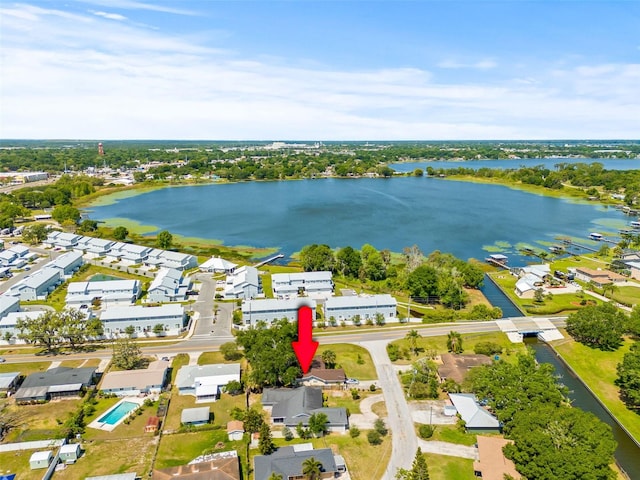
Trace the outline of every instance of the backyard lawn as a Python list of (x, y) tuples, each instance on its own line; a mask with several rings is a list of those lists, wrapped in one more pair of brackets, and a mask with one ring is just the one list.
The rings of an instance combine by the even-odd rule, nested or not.
[(373, 363), (368, 351), (362, 347), (350, 344), (333, 344), (329, 345), (320, 345), (316, 354), (321, 355), (324, 350), (332, 350), (336, 355), (336, 368), (343, 368), (348, 378), (355, 378), (359, 380), (373, 380), (377, 379), (377, 374)]
[(26, 405), (17, 405), (13, 404), (9, 407), (11, 412), (16, 412), (23, 420), (21, 425), (11, 430), (4, 439), (5, 443), (63, 438), (64, 434), (62, 425), (77, 409), (80, 403), (79, 397), (72, 398), (48, 402), (44, 404)]
[[(198, 432), (197, 429), (193, 432), (165, 435), (162, 436), (155, 465), (156, 468), (165, 468), (185, 464), (206, 452), (212, 453), (216, 451), (220, 451), (237, 450), (240, 455), (243, 451), (242, 442), (228, 442), (226, 431), (226, 427), (217, 429)], [(215, 447), (220, 444), (220, 448)]]
[(456, 457), (432, 454), (425, 454), (429, 471), (429, 476), (430, 480), (472, 480), (476, 479), (473, 468), (473, 460)]

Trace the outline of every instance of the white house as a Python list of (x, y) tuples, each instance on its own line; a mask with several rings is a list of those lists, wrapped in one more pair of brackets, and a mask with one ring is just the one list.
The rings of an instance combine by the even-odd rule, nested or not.
[(255, 298), (261, 291), (261, 284), (257, 268), (249, 266), (244, 266), (237, 269), (231, 274), (227, 275), (224, 294), (225, 299), (248, 299)]
[(147, 297), (147, 302), (155, 302), (164, 303), (185, 301), (187, 298), (187, 292), (190, 287), (190, 282), (183, 277), (181, 270), (170, 268), (161, 268), (157, 273), (153, 281), (149, 287)]
[(211, 365), (189, 365), (181, 367), (176, 376), (175, 383), (178, 388), (180, 395), (192, 395), (196, 397), (196, 403), (201, 402), (212, 402), (217, 399), (225, 386), (232, 381), (240, 382), (240, 364), (213, 364)]
[(118, 306), (109, 308), (101, 314), (100, 319), (102, 321), (106, 337), (113, 337), (123, 333), (128, 326), (133, 326), (135, 330), (134, 336), (140, 337), (145, 334), (152, 334), (155, 325), (161, 324), (167, 334), (177, 335), (182, 329), (184, 325), (185, 316), (183, 307), (177, 303), (153, 307), (133, 306)]
[(137, 280), (113, 280), (111, 281), (79, 282), (73, 282), (69, 283), (65, 301), (67, 305), (75, 306), (84, 305), (90, 306), (94, 300), (99, 300), (103, 306), (134, 303), (140, 295), (141, 291), (140, 282)]
[(23, 278), (9, 289), (5, 294), (19, 297), (21, 301), (40, 300), (44, 299), (54, 290), (56, 286), (62, 282), (62, 273), (60, 269), (54, 268), (50, 268), (48, 265), (43, 268), (28, 275)]
[(397, 300), (388, 294), (380, 294), (378, 295), (349, 296), (329, 297), (324, 304), (324, 311), (325, 319), (328, 320), (332, 317), (339, 322), (352, 322), (357, 314), (361, 320), (363, 322), (370, 319), (375, 321), (378, 314), (383, 315), (385, 322), (394, 321), (397, 319)]
[(254, 326), (259, 322), (264, 322), (268, 325), (284, 318), (292, 322), (297, 320), (298, 309), (304, 305), (309, 306), (312, 310), (312, 318), (315, 318), (316, 301), (306, 298), (303, 302), (299, 299), (262, 299), (260, 300), (247, 300), (242, 303), (242, 315), (244, 327)]
[(58, 269), (63, 277), (69, 278), (83, 265), (84, 261), (81, 252), (73, 251), (62, 255), (45, 265), (46, 268)]
[(49, 450), (50, 451), (38, 451), (33, 453), (30, 458), (29, 462), (31, 470), (37, 469), (48, 468), (54, 458), (53, 452)]
[(95, 257), (101, 257), (106, 255), (111, 249), (116, 242), (110, 240), (91, 237), (87, 236), (83, 236), (78, 242), (78, 243), (73, 249)]
[(499, 432), (502, 428), (497, 418), (479, 405), (474, 394), (460, 393), (449, 393), (449, 397), (457, 412), (465, 423), (465, 427), (467, 431), (490, 431)]
[(21, 245), (15, 245), (10, 248), (1, 252), (0, 253), (0, 267), (22, 268), (24, 265), (38, 256), (36, 252), (31, 252), (28, 248)]
[(6, 341), (8, 335), (12, 338), (17, 338), (17, 336), (20, 332), (16, 327), (18, 320), (21, 319), (25, 320), (34, 319), (40, 316), (45, 311), (15, 311), (9, 313), (0, 320), (0, 341)]
[(19, 303), (20, 299), (16, 296), (4, 295), (0, 295), (0, 319), (4, 318), (8, 314), (12, 312), (16, 312), (20, 310), (20, 306)]
[(82, 236), (70, 233), (57, 231), (51, 231), (48, 235), (42, 244), (46, 247), (55, 248), (59, 248), (65, 250), (70, 250), (76, 246), (82, 237)]
[(141, 394), (160, 393), (167, 379), (167, 374), (169, 366), (169, 362), (165, 360), (158, 360), (150, 363), (146, 369), (129, 370), (121, 371), (110, 371), (104, 375), (99, 388), (101, 392), (114, 394), (120, 397), (129, 396), (136, 396)]
[(129, 244), (121, 242), (116, 242), (106, 255), (106, 260), (114, 262), (117, 261), (123, 261), (132, 264), (142, 264), (152, 250), (152, 248), (133, 244)]
[(157, 249), (153, 249), (149, 253), (143, 263), (148, 266), (162, 268), (170, 268), (180, 270), (186, 270), (197, 266), (197, 258), (193, 255), (182, 253)]
[(332, 273), (329, 271), (319, 271), (315, 272), (289, 273), (272, 274), (272, 287), (275, 298), (291, 298), (303, 295), (328, 298), (333, 294), (334, 285), (332, 281)]
[(201, 272), (222, 273), (231, 274), (237, 268), (237, 264), (235, 264), (219, 257), (213, 257), (200, 265), (199, 268)]

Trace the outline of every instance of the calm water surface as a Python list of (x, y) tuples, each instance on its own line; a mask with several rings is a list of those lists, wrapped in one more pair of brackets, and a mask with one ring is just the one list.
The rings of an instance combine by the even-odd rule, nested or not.
[(350, 245), (357, 248), (368, 242), (379, 249), (401, 250), (416, 243), (425, 254), (435, 250), (450, 252), (461, 258), (483, 258), (491, 251), (515, 256), (523, 243), (546, 249), (559, 236), (572, 236), (585, 244), (598, 245), (586, 238), (591, 231), (615, 235), (618, 229), (626, 226), (630, 219), (618, 211), (587, 203), (580, 204), (560, 199), (531, 194), (501, 186), (469, 183), (422, 177), (404, 177), (388, 179), (326, 179), (272, 182), (258, 182), (167, 188), (120, 200), (110, 205), (94, 207), (87, 213), (95, 220), (126, 218), (185, 236), (222, 240), (227, 245), (249, 245), (259, 247), (277, 247), (288, 256), (310, 243), (325, 243), (333, 247)]
[(603, 164), (605, 169), (610, 170), (627, 170), (640, 169), (640, 160), (634, 159), (595, 159), (573, 158), (542, 158), (538, 159), (496, 159), (465, 161), (431, 161), (395, 163), (390, 165), (394, 170), (401, 172), (410, 172), (417, 168), (425, 169), (429, 166), (435, 169), (439, 169), (443, 168), (448, 169), (461, 167), (475, 169), (485, 168), (498, 169), (517, 169), (523, 166), (528, 167), (532, 167), (542, 165), (550, 169), (554, 169), (556, 165), (561, 163), (574, 164), (582, 163), (589, 164), (597, 162)]

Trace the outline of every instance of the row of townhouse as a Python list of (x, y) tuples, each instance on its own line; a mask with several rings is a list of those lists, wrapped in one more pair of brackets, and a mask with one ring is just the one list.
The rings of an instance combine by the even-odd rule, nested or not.
[(0, 267), (18, 269), (24, 267), (29, 262), (38, 257), (38, 253), (32, 252), (28, 248), (21, 245), (15, 245), (1, 252), (0, 253)]
[[(319, 271), (317, 272), (285, 273), (271, 275), (272, 288), (274, 297), (280, 299), (288, 299), (306, 296), (318, 299), (332, 297), (334, 289), (331, 271)], [(241, 299), (248, 300), (258, 297), (262, 292), (262, 287), (258, 269), (250, 266), (244, 266), (228, 272), (224, 290), (224, 298), (229, 299)], [(211, 263), (207, 270), (214, 269), (214, 262)], [(218, 262), (219, 268), (224, 268), (224, 265)]]
[(132, 264), (142, 264), (146, 266), (159, 268), (163, 267), (184, 270), (197, 267), (197, 258), (193, 255), (170, 251), (132, 244), (73, 234), (65, 232), (53, 231), (48, 234), (47, 238), (43, 243), (46, 247), (72, 250), (96, 257), (104, 257), (106, 261), (116, 262), (121, 261)]
[[(354, 323), (358, 319), (362, 322), (369, 320), (375, 321), (379, 314), (383, 316), (385, 322), (392, 322), (397, 321), (397, 301), (390, 294), (331, 297), (321, 304), (326, 322), (332, 319), (337, 322)], [(304, 305), (309, 306), (312, 311), (312, 318), (315, 318), (317, 302), (311, 299), (261, 299), (259, 300), (247, 300), (242, 303), (243, 328), (254, 326), (259, 322), (263, 322), (269, 325), (278, 320), (285, 319), (296, 322), (299, 308)]]

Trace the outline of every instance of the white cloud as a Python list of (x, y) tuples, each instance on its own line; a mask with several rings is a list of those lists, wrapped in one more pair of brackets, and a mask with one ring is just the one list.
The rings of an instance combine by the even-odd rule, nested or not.
[(199, 31), (194, 37), (175, 36), (94, 15), (79, 15), (27, 6), (12, 7), (11, 22), (3, 22), (3, 45), (0, 51), (0, 104), (0, 136), (7, 138), (63, 138), (306, 139), (432, 139), (635, 138), (640, 130), (638, 86), (640, 82), (640, 65), (584, 65), (552, 71), (536, 68), (534, 81), (525, 75), (501, 82), (480, 83), (481, 71), (472, 83), (463, 76), (456, 82), (443, 83), (421, 68), (403, 68), (351, 71), (265, 58), (244, 58), (203, 43), (206, 35)]
[(124, 21), (128, 18), (120, 14), (104, 12), (105, 11), (98, 11), (90, 10), (90, 13), (107, 19), (119, 21)]
[(437, 66), (444, 69), (466, 69), (487, 70), (496, 68), (499, 64), (495, 61), (490, 59), (486, 59), (475, 62), (461, 62), (451, 59), (447, 59), (438, 63)]
[(169, 7), (152, 3), (148, 3), (131, 0), (75, 0), (83, 3), (108, 7), (114, 9), (135, 10), (152, 11), (171, 14), (191, 16), (200, 15), (200, 13), (190, 10), (179, 8)]

